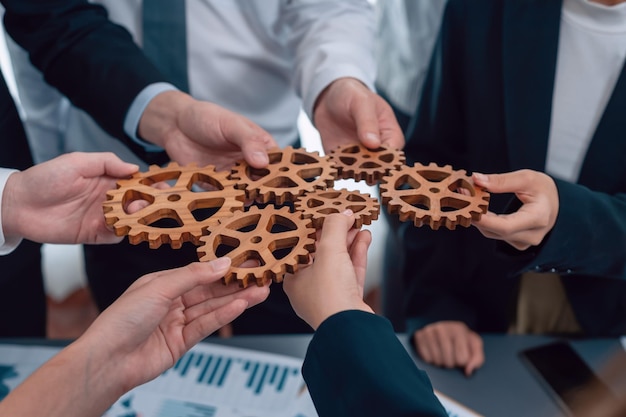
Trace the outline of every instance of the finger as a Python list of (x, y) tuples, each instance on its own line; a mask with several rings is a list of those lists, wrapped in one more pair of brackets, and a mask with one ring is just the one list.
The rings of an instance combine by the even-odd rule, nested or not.
[(454, 367), (465, 367), (469, 360), (469, 350), (468, 343), (469, 343), (466, 331), (463, 331), (456, 334), (453, 340), (455, 362)]
[(477, 334), (472, 332), (468, 340), (469, 355), (469, 359), (467, 364), (465, 367), (465, 372), (466, 376), (472, 375), (474, 371), (483, 365), (485, 359), (484, 355), (483, 342), (481, 337)]
[(353, 109), (352, 116), (356, 127), (358, 140), (367, 148), (374, 149), (381, 146), (380, 129), (375, 100), (371, 100), (357, 100), (353, 102)]
[(472, 176), (474, 183), (479, 186), (484, 188), (493, 193), (521, 193), (528, 194), (531, 189), (529, 189), (529, 184), (532, 184), (533, 172), (530, 170), (519, 170), (517, 171), (500, 174), (490, 174), (474, 173)]
[(85, 163), (84, 168), (83, 175), (87, 177), (93, 177), (105, 175), (117, 178), (125, 178), (139, 171), (139, 166), (135, 164), (125, 162), (111, 152), (100, 152), (98, 153), (79, 153), (80, 158), (84, 158)]
[(393, 111), (389, 104), (381, 97), (377, 95), (377, 105), (379, 108), (379, 120), (381, 143), (384, 146), (391, 149), (403, 149), (405, 144), (404, 133), (400, 127)]
[(225, 305), (230, 303), (234, 300), (239, 299), (245, 299), (248, 303), (248, 308), (258, 304), (266, 299), (269, 294), (269, 287), (265, 286), (259, 287), (255, 285), (245, 288), (246, 289), (239, 288), (239, 291), (230, 294), (219, 296), (210, 296), (202, 300), (197, 300), (195, 304), (187, 306), (185, 310), (185, 316), (188, 322), (193, 320), (200, 316), (217, 310)]
[(438, 348), (440, 352), (441, 362), (445, 367), (449, 368), (453, 368), (456, 364), (455, 360), (452, 339), (453, 341), (453, 336), (447, 331), (440, 330), (436, 332), (435, 331)]
[(316, 251), (318, 257), (320, 255), (328, 251), (336, 252), (339, 251), (347, 251), (347, 246), (343, 245), (347, 240), (348, 231), (352, 228), (354, 220), (353, 214), (351, 210), (347, 210), (341, 213), (332, 214), (325, 218)]
[(513, 238), (517, 233), (532, 231), (538, 229), (544, 226), (537, 227), (537, 219), (535, 215), (526, 211), (521, 210), (510, 214), (502, 214), (500, 215), (489, 212), (481, 216), (479, 220), (474, 221), (472, 224), (483, 232), (500, 239), (506, 239)]
[(425, 362), (429, 363), (433, 363), (433, 356), (431, 352), (430, 345), (428, 338), (425, 334), (423, 330), (415, 333), (414, 336), (414, 342), (416, 350), (419, 355)]
[(438, 339), (437, 331), (433, 327), (432, 325), (428, 325), (422, 330), (423, 334), (423, 338), (425, 339), (431, 358), (431, 363), (439, 366), (443, 365), (443, 358), (441, 350)]
[(269, 163), (269, 158), (267, 153), (268, 149), (274, 148), (278, 146), (270, 134), (252, 122), (242, 123), (238, 118), (233, 122), (229, 123), (228, 129), (224, 129), (226, 140), (241, 149), (244, 158), (253, 168), (265, 168)]
[[(180, 297), (197, 286), (212, 283), (222, 278), (225, 274), (230, 266), (230, 258), (223, 257), (209, 262), (196, 262), (180, 268), (164, 271), (157, 272), (148, 276), (151, 279), (139, 283), (138, 287), (144, 285), (156, 286), (156, 291), (171, 300)], [(132, 286), (130, 288), (138, 288)]]
[(357, 234), (350, 247), (350, 256), (355, 272), (360, 290), (364, 288), (367, 270), (367, 255), (372, 239), (371, 233), (367, 230), (363, 230)]
[(184, 326), (183, 331), (183, 337), (185, 342), (185, 346), (187, 350), (217, 330), (230, 323), (244, 312), (248, 306), (248, 301), (241, 299), (236, 299), (214, 311), (198, 317)]

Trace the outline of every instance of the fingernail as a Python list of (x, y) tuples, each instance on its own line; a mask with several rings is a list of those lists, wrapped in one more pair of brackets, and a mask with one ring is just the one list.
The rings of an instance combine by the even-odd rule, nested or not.
[(256, 164), (260, 165), (266, 165), (270, 162), (269, 161), (267, 154), (263, 152), (257, 151), (252, 154), (252, 158)]
[(475, 173), (473, 174), (475, 179), (483, 183), (485, 183), (489, 182), (489, 180), (488, 176), (480, 173)]
[(368, 132), (365, 136), (368, 141), (377, 143), (378, 145), (380, 142), (380, 136), (372, 132)]
[(231, 263), (231, 259), (227, 257), (221, 257), (211, 262), (212, 267), (216, 270), (218, 270), (225, 269), (229, 267)]
[(343, 214), (349, 217), (350, 216), (352, 216), (354, 214), (352, 210), (348, 209), (346, 210), (341, 214)]

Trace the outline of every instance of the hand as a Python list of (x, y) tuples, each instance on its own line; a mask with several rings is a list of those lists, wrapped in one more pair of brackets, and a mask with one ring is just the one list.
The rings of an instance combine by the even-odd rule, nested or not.
[(443, 321), (431, 324), (414, 333), (414, 340), (417, 352), (425, 362), (448, 368), (461, 367), (464, 371), (465, 375), (469, 376), (484, 363), (484, 355), (482, 339), (479, 335), (468, 328), (464, 323), (456, 321)]
[(367, 250), (371, 241), (371, 234), (367, 231), (359, 231), (352, 228), (354, 221), (353, 213), (349, 210), (342, 214), (334, 214), (325, 218), (321, 236), (317, 243), (315, 258), (312, 264), (303, 268), (293, 276), (286, 276), (283, 282), (283, 287), (296, 313), (315, 330), (324, 320), (336, 313), (347, 310), (373, 311), (363, 300), (363, 294), (367, 263)]
[(381, 146), (394, 149), (402, 149), (404, 145), (404, 137), (391, 108), (387, 102), (356, 79), (348, 78), (341, 78), (336, 80), (323, 90), (316, 102), (314, 109), (314, 123), (320, 134), (324, 149), (326, 153), (340, 146), (356, 143), (361, 143), (369, 149), (375, 149)]
[(499, 215), (489, 212), (483, 215), (479, 221), (474, 221), (473, 225), (486, 237), (505, 241), (518, 250), (525, 250), (532, 246), (539, 245), (554, 226), (559, 210), (559, 199), (557, 187), (553, 179), (544, 173), (525, 169), (508, 173), (487, 175), (475, 173), (472, 177), (476, 185), (484, 188), (493, 193), (514, 193), (523, 204), (517, 212)]
[(230, 266), (230, 258), (222, 258), (211, 262), (193, 263), (185, 267), (146, 275), (133, 283), (119, 299), (101, 314), (78, 342), (87, 346), (94, 357), (100, 352), (106, 357), (106, 366), (113, 367), (110, 372), (126, 383), (125, 391), (154, 378), (170, 367), (193, 346), (209, 335), (238, 317), (244, 310), (265, 300), (269, 293), (269, 287), (250, 286), (244, 289), (233, 283), (225, 286), (221, 280)]
[(22, 172), (17, 172), (9, 176), (2, 198), (2, 226), (6, 236), (17, 236), (44, 243), (93, 243), (116, 243), (122, 239), (107, 228), (103, 214), (102, 204), (106, 199), (106, 192), (114, 187), (118, 179), (128, 177), (138, 171), (138, 166), (124, 162), (112, 153), (69, 153), (32, 167)]
[(218, 170), (227, 170), (239, 160), (244, 159), (255, 168), (264, 168), (269, 162), (266, 149), (277, 147), (276, 142), (267, 132), (248, 119), (212, 103), (199, 101), (184, 93), (177, 91), (167, 91), (158, 95), (148, 104), (139, 122), (138, 136), (164, 148), (172, 160), (182, 165), (196, 162), (199, 166), (212, 165)]

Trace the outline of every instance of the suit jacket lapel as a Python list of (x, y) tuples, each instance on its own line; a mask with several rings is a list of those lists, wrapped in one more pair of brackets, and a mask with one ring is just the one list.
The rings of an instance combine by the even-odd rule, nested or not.
[(561, 0), (514, 0), (504, 1), (503, 16), (503, 70), (504, 106), (506, 137), (512, 169), (529, 168), (544, 171), (551, 116), (552, 96), (555, 74), (560, 23)]
[(610, 99), (596, 129), (585, 158), (578, 182), (593, 189), (606, 192), (624, 191), (626, 184), (626, 90), (626, 64), (624, 64)]

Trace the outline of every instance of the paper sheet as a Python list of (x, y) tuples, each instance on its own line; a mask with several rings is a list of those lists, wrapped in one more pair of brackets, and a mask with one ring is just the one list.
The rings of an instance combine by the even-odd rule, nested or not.
[[(153, 381), (136, 388), (122, 397), (105, 413), (104, 417), (279, 417), (317, 417), (316, 412), (300, 372), (302, 364), (302, 359), (251, 350), (210, 344), (199, 344), (182, 357), (176, 364)], [(0, 344), (0, 400), (47, 360), (58, 352), (61, 348)], [(435, 392), (451, 417), (474, 417), (480, 416), (440, 392)]]

